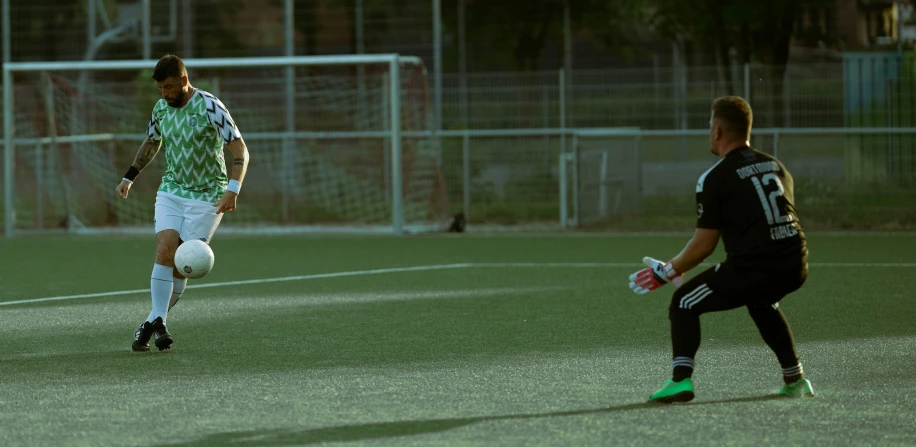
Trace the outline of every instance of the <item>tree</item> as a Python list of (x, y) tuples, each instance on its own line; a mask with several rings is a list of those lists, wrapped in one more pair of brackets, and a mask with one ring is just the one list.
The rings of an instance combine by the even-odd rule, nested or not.
[(194, 45), (193, 54), (197, 57), (234, 57), (247, 56), (247, 49), (240, 43), (238, 30), (233, 26), (236, 20), (241, 20), (237, 16), (237, 12), (242, 6), (238, 3), (216, 0), (193, 0), (191, 4), (194, 21), (191, 30)]
[[(326, 9), (345, 8), (350, 12), (349, 16), (352, 24), (352, 31), (353, 53), (356, 53), (355, 17), (356, 9), (356, 0), (326, 0), (322, 3), (318, 1), (294, 1), (293, 25), (295, 30), (303, 36), (305, 41), (304, 55), (312, 55), (317, 54), (317, 35), (322, 29), (322, 25), (318, 20), (320, 8)], [(382, 35), (388, 30), (389, 18), (404, 8), (409, 0), (363, 0), (362, 10), (364, 27), (364, 37), (367, 52), (373, 52), (373, 43), (379, 41), (378, 37)], [(272, 0), (271, 3), (280, 8), (284, 8), (285, 0)]]
[[(396, 16), (399, 11), (403, 11), (411, 0), (362, 0), (363, 32), (363, 40), (365, 52), (370, 53), (377, 51), (381, 36), (388, 32), (390, 27), (390, 18)], [(355, 22), (356, 8), (356, 0), (329, 0), (328, 6), (345, 6), (350, 12), (350, 16)], [(354, 23), (352, 29), (353, 52), (357, 53), (357, 39), (356, 24)], [(432, 0), (421, 0), (428, 2)]]
[(13, 60), (49, 60), (72, 59), (74, 49), (85, 42), (85, 2), (78, 0), (47, 0), (35, 5), (35, 2), (15, 1), (10, 2), (11, 34), (11, 47)]
[(698, 0), (694, 3), (681, 0), (651, 0), (650, 24), (663, 36), (676, 39), (689, 39), (701, 48), (714, 51), (721, 81), (725, 84), (728, 92), (733, 93), (735, 89), (731, 83), (725, 69), (732, 61), (731, 54), (733, 50), (738, 63), (743, 64), (757, 61), (767, 66), (767, 98), (771, 102), (769, 110), (780, 111), (781, 107), (784, 75), (789, 58), (792, 39), (799, 33), (803, 33), (809, 38), (828, 39), (818, 27), (799, 28), (799, 19), (805, 10), (833, 6), (835, 0), (770, 0), (763, 2), (756, 0)]
[[(631, 47), (627, 29), (637, 10), (638, 0), (499, 0), (466, 0), (466, 33), (469, 52), (477, 68), (535, 70), (549, 41), (562, 41), (564, 2), (569, 1), (573, 32), (587, 28), (597, 40), (616, 52), (624, 52)], [(367, 52), (378, 51), (377, 45), (384, 43), (386, 34), (393, 29), (397, 17), (413, 6), (427, 7), (433, 0), (362, 0), (364, 35)], [(294, 3), (294, 28), (306, 39), (304, 54), (316, 54), (316, 37), (321, 30), (320, 9), (347, 8), (351, 21), (355, 14), (356, 0), (300, 1)], [(455, 35), (457, 0), (441, 0), (443, 29), (446, 51), (454, 51), (456, 46), (448, 43), (448, 35)], [(271, 0), (272, 5), (283, 9), (284, 0)], [(430, 14), (429, 31), (433, 27)], [(355, 22), (353, 27), (355, 52)]]
[(725, 69), (730, 59), (731, 42), (736, 41), (740, 47), (742, 42), (734, 38), (741, 34), (740, 26), (728, 25), (734, 23), (736, 16), (735, 5), (727, 0), (698, 0), (694, 2), (687, 2), (676, 0), (653, 0), (653, 5), (648, 14), (648, 23), (663, 37), (674, 40), (690, 39), (702, 49), (712, 52), (716, 58), (720, 80), (726, 87), (726, 91), (730, 93), (734, 92), (734, 87)]
[[(293, 0), (293, 28), (304, 36), (305, 45), (304, 55), (311, 55), (316, 54), (316, 37), (321, 28), (317, 18), (317, 9), (320, 4), (315, 1), (306, 2)], [(285, 7), (285, 0), (271, 0), (271, 4), (283, 11)], [(296, 51), (294, 44), (294, 54), (301, 54)], [(282, 28), (285, 24), (278, 24)]]
[[(626, 26), (637, 10), (634, 0), (606, 1), (602, 0), (502, 0), (498, 1), (466, 0), (466, 7), (468, 46), (478, 64), (486, 67), (523, 70), (535, 70), (548, 41), (552, 39), (561, 41), (563, 34), (563, 16), (564, 2), (569, 1), (572, 33), (587, 28), (608, 48), (624, 51), (630, 42), (627, 37)], [(453, 7), (446, 7), (444, 11), (454, 11)]]

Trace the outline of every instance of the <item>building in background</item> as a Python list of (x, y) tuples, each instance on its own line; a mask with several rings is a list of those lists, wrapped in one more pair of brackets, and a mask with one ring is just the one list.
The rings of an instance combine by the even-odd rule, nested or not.
[[(836, 0), (835, 6), (817, 11), (809, 11), (805, 20), (821, 22), (827, 30), (836, 30), (836, 34), (844, 44), (843, 47), (848, 50), (895, 49), (898, 39), (902, 38), (906, 46), (911, 46), (916, 39), (916, 25), (912, 17), (913, 6), (911, 0), (905, 0), (899, 3), (895, 0)], [(902, 19), (898, 22), (898, 13)], [(898, 23), (902, 25), (898, 28)]]

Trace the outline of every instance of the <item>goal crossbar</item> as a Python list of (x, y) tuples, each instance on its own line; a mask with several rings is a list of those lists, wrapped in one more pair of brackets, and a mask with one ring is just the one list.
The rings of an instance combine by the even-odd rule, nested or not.
[[(188, 58), (182, 60), (188, 68), (259, 67), (278, 67), (304, 65), (354, 65), (359, 64), (410, 63), (419, 64), (421, 61), (419, 57), (394, 54), (374, 54), (370, 55), (343, 55), (309, 56), (255, 57), (231, 58)], [(11, 62), (3, 64), (3, 70), (13, 72), (36, 71), (89, 71), (131, 69), (147, 69), (156, 64), (158, 60), (149, 60), (135, 59), (133, 60), (33, 62)]]
[[(390, 164), (392, 180), (391, 185), (391, 195), (392, 231), (396, 234), (403, 233), (404, 219), (403, 214), (401, 108), (400, 94), (393, 94), (401, 91), (400, 64), (422, 64), (421, 58), (412, 56), (402, 56), (398, 54), (375, 54), (370, 55), (287, 56), (283, 57), (211, 58), (190, 58), (182, 60), (188, 68), (224, 68), (356, 65), (387, 64), (389, 88), (392, 93), (389, 103), (389, 129), (385, 132), (390, 139), (391, 151)], [(19, 72), (58, 71), (93, 71), (139, 69), (149, 69), (155, 66), (157, 60), (142, 60), (83, 61), (35, 62), (10, 62), (2, 64), (4, 168), (4, 220), (5, 235), (10, 238), (15, 232), (15, 187), (14, 183), (15, 159), (14, 91), (13, 74)]]

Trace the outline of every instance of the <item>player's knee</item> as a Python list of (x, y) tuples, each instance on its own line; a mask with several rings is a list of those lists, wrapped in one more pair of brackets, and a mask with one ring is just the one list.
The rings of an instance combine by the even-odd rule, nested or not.
[(174, 266), (174, 255), (177, 247), (174, 247), (168, 244), (161, 244), (161, 243), (157, 245), (156, 256), (156, 263), (161, 265), (170, 266)]
[(671, 321), (682, 319), (687, 316), (694, 313), (689, 309), (682, 309), (675, 306), (670, 306), (668, 316)]
[(669, 305), (669, 319), (676, 319), (678, 316), (683, 317), (693, 315), (698, 315), (702, 313), (702, 311), (695, 307), (696, 302), (687, 295), (693, 295), (690, 293), (696, 289), (694, 288), (682, 286), (673, 293), (671, 301)]
[(178, 240), (176, 239), (164, 237), (160, 237), (157, 241), (156, 258), (156, 263), (161, 265), (174, 266), (174, 256), (178, 246)]
[(693, 313), (692, 309), (680, 306), (680, 298), (675, 295), (675, 296), (669, 306), (669, 310), (668, 314), (669, 316), (669, 320), (674, 320), (681, 316), (688, 314)]
[(765, 318), (770, 318), (780, 313), (779, 306), (778, 302), (767, 304), (756, 304), (748, 305), (747, 308), (748, 312), (752, 319)]
[(680, 308), (679, 304), (684, 295), (683, 291), (684, 287), (676, 289), (672, 296), (671, 301), (669, 305), (669, 315)]

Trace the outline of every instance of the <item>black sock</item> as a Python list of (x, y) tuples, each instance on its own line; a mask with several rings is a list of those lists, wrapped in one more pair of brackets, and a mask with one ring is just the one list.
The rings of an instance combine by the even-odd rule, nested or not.
[(694, 359), (687, 357), (675, 357), (672, 362), (673, 368), (672, 379), (675, 383), (691, 377), (694, 369)]
[(699, 348), (701, 340), (700, 315), (688, 309), (682, 309), (673, 305), (669, 309), (669, 318), (671, 322), (671, 335), (673, 351), (673, 380), (677, 382), (691, 377), (694, 367), (694, 358)]
[(783, 367), (782, 370), (784, 381), (787, 384), (793, 383), (799, 380), (804, 377), (804, 372), (801, 363), (788, 367)]
[[(693, 375), (693, 359), (689, 359), (686, 357), (679, 357), (674, 360), (674, 372), (671, 373), (671, 380), (678, 382), (682, 380), (691, 378)], [(690, 365), (685, 364), (683, 359), (690, 360)], [(682, 363), (678, 365), (679, 358)]]

